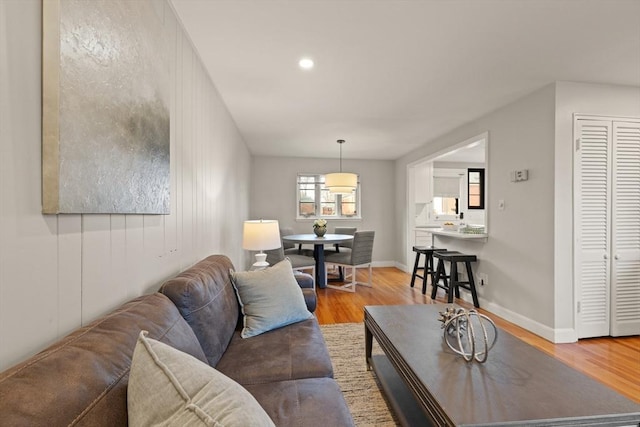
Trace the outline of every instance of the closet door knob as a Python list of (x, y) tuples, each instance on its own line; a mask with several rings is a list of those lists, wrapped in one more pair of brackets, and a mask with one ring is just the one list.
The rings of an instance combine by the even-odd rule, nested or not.
[(613, 257), (617, 260), (619, 259), (619, 256), (617, 254)]
[(605, 258), (603, 259), (608, 259), (608, 255), (606, 254), (605, 253), (603, 257)]

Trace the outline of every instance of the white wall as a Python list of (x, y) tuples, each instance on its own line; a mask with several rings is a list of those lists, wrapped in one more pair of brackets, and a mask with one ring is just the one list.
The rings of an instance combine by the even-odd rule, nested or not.
[(166, 216), (136, 215), (41, 215), (41, 0), (4, 1), (0, 2), (0, 371), (41, 349), (51, 342), (133, 297), (156, 290), (162, 281), (209, 254), (224, 253), (237, 265), (244, 264), (244, 253), (241, 247), (242, 221), (248, 217), (250, 155), (231, 117), (169, 6), (163, 2), (167, 30), (176, 44), (167, 46), (175, 55), (171, 63), (172, 82), (171, 95), (171, 214)]
[[(251, 197), (250, 218), (278, 219), (281, 226), (292, 226), (295, 232), (304, 233), (312, 233), (312, 219), (296, 220), (296, 179), (298, 173), (327, 173), (335, 171), (337, 160), (331, 159), (272, 157), (252, 157)], [(396, 258), (395, 248), (397, 239), (395, 223), (394, 194), (394, 161), (354, 160), (343, 160), (344, 170), (359, 174), (361, 185), (361, 220), (330, 220), (328, 224), (329, 233), (336, 226), (354, 226), (361, 230), (375, 230), (373, 257), (375, 265), (393, 265)]]
[[(431, 142), (396, 162), (397, 196), (396, 202), (398, 209), (404, 209), (406, 193), (404, 186), (407, 164), (418, 160), (488, 131), (488, 153), (486, 174), (487, 194), (486, 218), (490, 237), (485, 242), (465, 241), (454, 239), (436, 239), (436, 245), (477, 255), (479, 261), (474, 267), (474, 272), (486, 273), (489, 278), (487, 285), (478, 289), (482, 306), (509, 319), (541, 334), (550, 335), (554, 324), (553, 295), (553, 262), (554, 112), (555, 92), (554, 85), (549, 85), (507, 106), (457, 129)], [(509, 171), (528, 168), (530, 175), (529, 180), (521, 183), (510, 183)], [(399, 219), (396, 231), (398, 236), (406, 236), (406, 215), (396, 213)], [(397, 253), (403, 256), (403, 264), (412, 263), (406, 260), (406, 239), (398, 239)], [(505, 201), (505, 211), (499, 211), (497, 206), (500, 199)]]

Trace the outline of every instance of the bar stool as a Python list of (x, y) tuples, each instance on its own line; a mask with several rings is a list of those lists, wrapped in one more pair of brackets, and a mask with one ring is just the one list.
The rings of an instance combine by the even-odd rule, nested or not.
[[(447, 251), (443, 248), (436, 248), (432, 246), (413, 246), (413, 250), (416, 254), (410, 287), (414, 288), (415, 277), (423, 279), (422, 294), (426, 294), (427, 282), (427, 277), (431, 276), (431, 283), (434, 283), (435, 273), (433, 255), (434, 251)], [(419, 262), (421, 254), (425, 254), (425, 260), (424, 267), (419, 267)], [(418, 274), (419, 269), (423, 270), (422, 275)]]
[[(438, 262), (433, 283), (431, 298), (435, 299), (438, 287), (444, 289), (448, 297), (448, 303), (453, 303), (453, 295), (455, 291), (456, 298), (460, 298), (459, 288), (461, 287), (471, 292), (474, 306), (479, 309), (479, 304), (475, 284), (471, 263), (477, 261), (477, 257), (474, 255), (463, 254), (457, 251), (434, 251), (433, 257), (438, 258)], [(458, 281), (458, 265), (459, 261), (465, 263), (468, 281)], [(450, 262), (450, 275), (446, 274), (445, 262)], [(440, 284), (440, 280), (443, 280), (443, 284)]]

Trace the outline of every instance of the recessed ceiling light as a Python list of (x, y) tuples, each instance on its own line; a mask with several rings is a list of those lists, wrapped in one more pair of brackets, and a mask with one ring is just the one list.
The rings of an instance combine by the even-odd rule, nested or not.
[(305, 69), (309, 69), (313, 68), (314, 64), (313, 60), (309, 58), (302, 58), (301, 60), (300, 58), (299, 64), (300, 68)]

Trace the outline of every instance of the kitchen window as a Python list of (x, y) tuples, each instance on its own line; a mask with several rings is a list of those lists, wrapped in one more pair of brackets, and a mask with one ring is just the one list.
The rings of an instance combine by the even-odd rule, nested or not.
[(324, 184), (326, 179), (323, 174), (299, 174), (297, 177), (297, 219), (313, 219), (317, 218), (338, 219), (342, 218), (349, 219), (360, 218), (360, 189), (359, 184), (355, 191), (349, 194), (340, 194), (330, 193)]
[(468, 168), (468, 209), (477, 209), (479, 210), (484, 209), (485, 189), (485, 172), (484, 168)]
[(448, 217), (445, 218), (445, 216), (451, 216), (455, 217), (459, 213), (459, 209), (458, 198), (446, 197), (433, 197), (433, 209), (437, 219), (453, 219)]
[[(433, 181), (434, 190), (433, 205), (433, 211), (437, 220), (449, 220), (456, 219), (459, 212), (459, 201), (461, 190), (461, 179), (460, 174), (464, 172), (460, 170), (460, 173), (440, 170), (436, 172), (443, 175), (435, 175)], [(448, 176), (453, 173), (455, 176)]]

